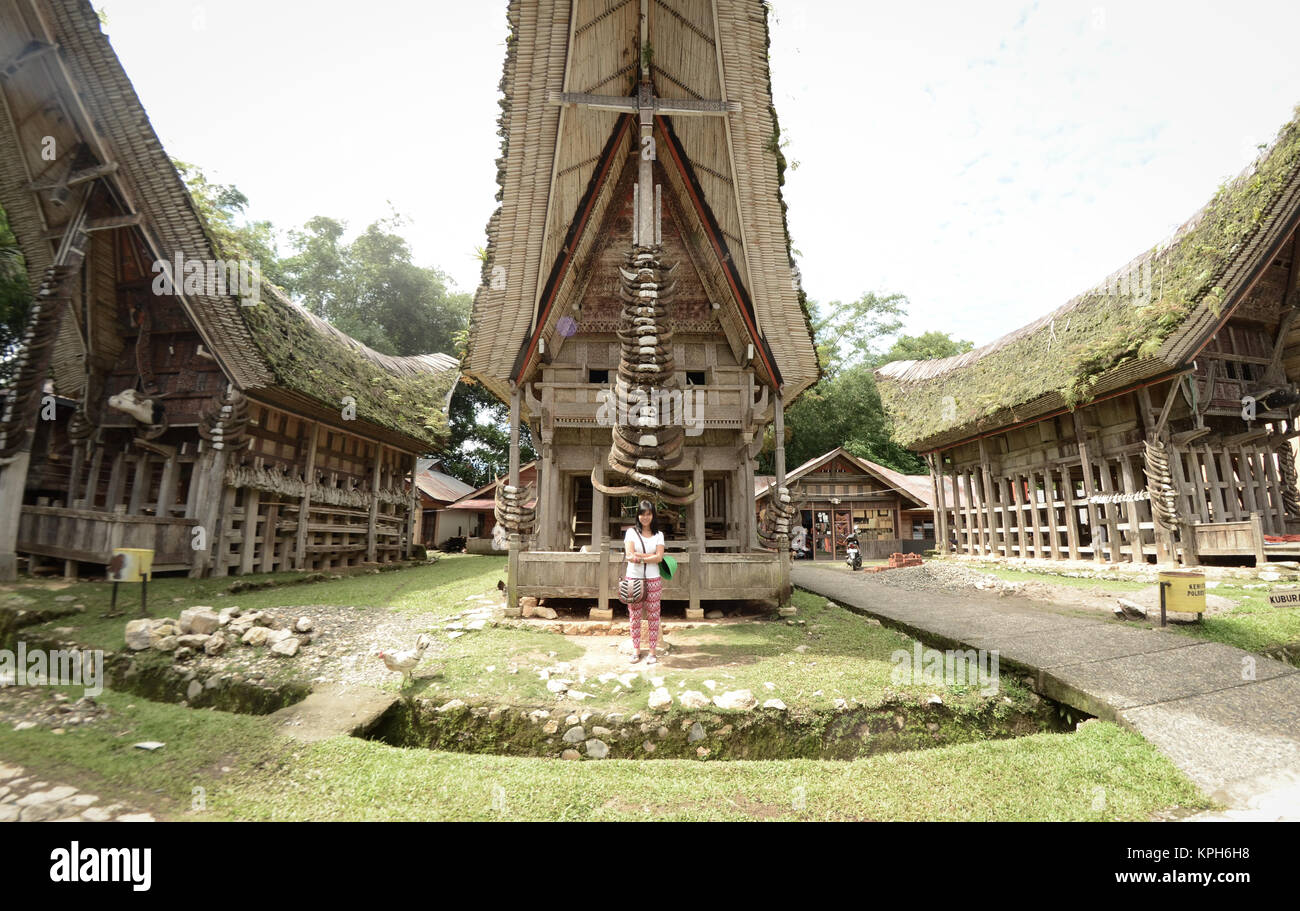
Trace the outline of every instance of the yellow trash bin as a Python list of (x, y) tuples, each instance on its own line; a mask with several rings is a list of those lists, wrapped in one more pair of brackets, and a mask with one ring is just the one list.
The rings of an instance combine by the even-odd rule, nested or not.
[(151, 549), (135, 548), (114, 548), (108, 570), (109, 581), (135, 583), (151, 579), (152, 567), (155, 551)]
[(1167, 571), (1158, 573), (1158, 581), (1164, 589), (1164, 605), (1168, 611), (1203, 614), (1206, 608), (1205, 585), (1205, 577), (1203, 573), (1184, 571)]

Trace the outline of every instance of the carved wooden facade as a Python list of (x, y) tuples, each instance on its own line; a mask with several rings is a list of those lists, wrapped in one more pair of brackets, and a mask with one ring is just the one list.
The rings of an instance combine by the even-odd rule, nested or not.
[[(37, 299), (0, 422), (0, 574), (13, 577), (21, 555), (62, 561), (70, 573), (81, 563), (106, 564), (114, 547), (153, 548), (156, 569), (197, 575), (321, 569), (394, 561), (409, 551), (414, 513), (410, 478), (417, 456), (436, 447), (458, 365), (443, 355), (399, 359), (381, 355), (336, 332), (264, 283), (255, 302), (234, 282), (241, 265), (216, 251), (172, 163), (163, 151), (88, 2), (80, 0), (0, 0), (0, 197), (27, 264)], [(168, 272), (163, 264), (188, 263), (200, 271)]]
[[(784, 552), (763, 548), (772, 530), (759, 529), (752, 506), (755, 460), (769, 426), (778, 436), (778, 473), (783, 473), (782, 408), (819, 377), (806, 310), (793, 273), (779, 188), (781, 165), (768, 86), (765, 6), (749, 0), (650, 0), (611, 4), (600, 0), (514, 0), (508, 10), (513, 33), (506, 62), (502, 207), (489, 225), (489, 257), (474, 308), (466, 372), (511, 404), (514, 425), (527, 422), (539, 455), (536, 491), (521, 485), (515, 450), (508, 483), (498, 485), (495, 518), (511, 531), (510, 603), (522, 596), (592, 598), (606, 615), (622, 562), (622, 535), (641, 496), (657, 500), (682, 567), (663, 594), (698, 615), (703, 600), (758, 598), (784, 602), (790, 588)], [(644, 394), (653, 407), (642, 411), (626, 394)]]
[[(1285, 126), (1273, 146), (1160, 248), (1136, 260), (1101, 286), (1031, 325), (972, 353), (940, 361), (895, 363), (877, 371), (902, 444), (926, 454), (937, 485), (941, 540), (954, 536), (960, 553), (1042, 558), (1198, 563), (1202, 558), (1300, 556), (1300, 497), (1297, 493), (1294, 447), (1300, 398), (1300, 236), (1300, 121)], [(962, 498), (954, 508), (952, 485)]]

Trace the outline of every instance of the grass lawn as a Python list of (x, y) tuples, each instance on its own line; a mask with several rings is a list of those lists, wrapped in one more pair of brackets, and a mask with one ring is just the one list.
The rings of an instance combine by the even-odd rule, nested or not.
[[(260, 574), (198, 580), (181, 577), (160, 577), (149, 584), (149, 615), (177, 617), (184, 608), (206, 604), (218, 609), (235, 605), (246, 611), (322, 605), (354, 606), (360, 609), (424, 610), (452, 614), (468, 596), (492, 589), (505, 572), (505, 558), (491, 556), (447, 555), (434, 564), (388, 572), (366, 573), (312, 583), (301, 583), (301, 573)], [(66, 583), (60, 580), (23, 582), (0, 586), (0, 608), (25, 609), (54, 609), (68, 606), (53, 599), (68, 595), (87, 607), (85, 612), (57, 618), (33, 629), (39, 633), (58, 626), (76, 629), (76, 639), (88, 647), (122, 649), (125, 623), (138, 616), (139, 585), (121, 585), (118, 606), (126, 610), (126, 616), (107, 620), (101, 619), (111, 600), (111, 583), (101, 582)], [(227, 590), (235, 583), (276, 583), (274, 587), (231, 593)]]
[[(1300, 607), (1276, 608), (1267, 603), (1268, 589), (1248, 589), (1240, 585), (1225, 581), (1207, 592), (1237, 602), (1233, 609), (1205, 617), (1201, 623), (1177, 623), (1172, 628), (1178, 633), (1196, 638), (1218, 642), (1257, 653), (1283, 647), (1294, 649), (1300, 646)], [(1120, 594), (1150, 589), (1150, 584), (1121, 580), (1074, 578), (1049, 574), (997, 568), (981, 568), (980, 571), (1010, 581), (1038, 582), (1069, 588), (1100, 590)], [(1158, 610), (1151, 618), (1154, 626), (1159, 624)]]
[[(842, 761), (561, 760), (395, 748), (375, 741), (339, 737), (309, 746), (283, 738), (268, 719), (150, 702), (138, 696), (107, 690), (98, 698), (110, 717), (57, 736), (44, 726), (22, 731), (0, 724), (0, 756), (38, 771), (41, 775), (178, 819), (578, 819), (1144, 819), (1165, 808), (1209, 806), (1189, 781), (1141, 737), (1112, 725), (1091, 721), (1076, 733), (984, 740)], [(1033, 697), (1009, 676), (992, 697), (972, 686), (900, 685), (891, 681), (893, 651), (911, 648), (913, 641), (801, 591), (796, 596), (799, 623), (756, 621), (673, 631), (675, 667), (639, 668), (632, 689), (589, 676), (579, 687), (592, 695), (569, 711), (645, 711), (652, 676), (662, 676), (674, 697), (685, 689), (750, 689), (759, 700), (778, 697), (795, 713), (829, 710), (837, 696), (870, 707), (897, 697), (920, 700), (937, 691), (953, 713), (987, 711), (991, 701), (1011, 712)], [(632, 670), (605, 636), (564, 636), (547, 630), (496, 627), (448, 640), (440, 620), (465, 611), (470, 596), (493, 590), (505, 571), (501, 557), (456, 556), (426, 567), (229, 594), (230, 580), (161, 579), (152, 586), (153, 613), (172, 615), (195, 603), (251, 609), (337, 605), (386, 616), (393, 612), (427, 612), (443, 653), (427, 660), (408, 695), (425, 698), (556, 706), (534, 668), (590, 657), (622, 674)], [(29, 582), (0, 589), (0, 603), (19, 608), (64, 607), (53, 598), (69, 593), (88, 610), (47, 622), (46, 627), (71, 626), (85, 642), (120, 649), (125, 618), (100, 620), (110, 592), (105, 583)], [(148, 739), (167, 743), (155, 753), (131, 745)]]
[[(99, 699), (113, 714), (106, 722), (57, 736), (42, 728), (18, 732), (0, 727), (0, 756), (38, 770), (43, 777), (130, 802), (168, 818), (203, 820), (605, 820), (628, 819), (717, 820), (769, 819), (978, 820), (1140, 820), (1168, 807), (1203, 808), (1210, 805), (1164, 757), (1138, 736), (1109, 724), (1092, 721), (1070, 736), (1049, 734), (879, 756), (850, 762), (564, 761), (398, 749), (370, 741), (340, 737), (308, 746), (280, 738), (266, 719), (161, 705), (107, 690)], [(168, 744), (154, 753), (133, 749), (131, 744), (150, 738)]]

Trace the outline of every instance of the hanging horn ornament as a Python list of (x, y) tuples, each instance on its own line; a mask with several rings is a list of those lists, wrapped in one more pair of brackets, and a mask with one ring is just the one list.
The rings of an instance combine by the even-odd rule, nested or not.
[(661, 247), (634, 247), (625, 266), (620, 268), (621, 280), (619, 296), (623, 303), (618, 333), (621, 349), (615, 387), (618, 405), (607, 465), (615, 483), (604, 484), (593, 469), (592, 485), (607, 496), (639, 496), (675, 505), (686, 505), (698, 499), (699, 491), (664, 480), (663, 475), (682, 461), (685, 430), (678, 414), (666, 414), (664, 389), (675, 381), (675, 366), (672, 351), (672, 332), (668, 325), (668, 305), (676, 283), (668, 280), (673, 270), (661, 264)]

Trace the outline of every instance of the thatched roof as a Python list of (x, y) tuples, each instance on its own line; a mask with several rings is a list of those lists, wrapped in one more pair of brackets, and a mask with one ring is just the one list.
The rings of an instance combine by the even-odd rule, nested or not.
[[(474, 306), (466, 371), (500, 397), (534, 364), (530, 342), (556, 319), (583, 277), (567, 265), (583, 255), (610, 202), (610, 161), (625, 162), (632, 140), (619, 132), (631, 114), (551, 103), (552, 93), (568, 92), (626, 96), (634, 93), (642, 50), (638, 45), (641, 3), (629, 0), (512, 0), (507, 11), (511, 29), (502, 82), (500, 208), (489, 222), (487, 256)], [(759, 0), (655, 0), (647, 6), (655, 94), (673, 100), (713, 99), (740, 102), (741, 110), (726, 117), (657, 117), (666, 192), (678, 192), (699, 203), (700, 223), (714, 245), (717, 287), (752, 324), (761, 353), (769, 354), (790, 399), (816, 381), (819, 373), (804, 297), (795, 280), (780, 188), (784, 166), (769, 83), (767, 7)]]
[[(841, 458), (855, 466), (865, 475), (872, 477), (886, 489), (898, 493), (905, 499), (911, 501), (912, 506), (903, 508), (934, 508), (930, 475), (912, 476), (906, 475), (869, 460), (858, 457), (841, 446), (807, 461), (786, 474), (786, 487), (792, 487), (795, 482), (825, 466), (837, 458)], [(772, 493), (776, 480), (774, 476), (762, 476), (756, 480), (755, 499), (760, 500)]]
[[(11, 60), (33, 49), (54, 44), (58, 51), (38, 54), (0, 83), (0, 199), (22, 248), (34, 288), (52, 263), (55, 246), (46, 233), (69, 217), (30, 184), (60, 172), (41, 156), (43, 135), (54, 135), (59, 150), (72, 150), (83, 142), (97, 160), (117, 167), (101, 178), (125, 213), (140, 215), (139, 230), (151, 255), (161, 260), (211, 261), (220, 258), (181, 178), (164, 149), (88, 0), (0, 0), (0, 61)], [(264, 389), (305, 397), (336, 414), (345, 394), (357, 399), (357, 418), (424, 446), (434, 446), (446, 428), (445, 407), (458, 370), (455, 360), (440, 354), (399, 359), (375, 352), (306, 312), (264, 281), (261, 306), (243, 307), (237, 297), (196, 294), (181, 297), (186, 313), (229, 379), (246, 392)], [(51, 369), (61, 394), (81, 395), (84, 347), (72, 313), (68, 313), (56, 343)]]
[(1203, 341), (1217, 330), (1293, 231), (1300, 208), (1300, 109), (1297, 118), (1285, 125), (1272, 145), (1236, 179), (1228, 183), (1165, 244), (1144, 253), (1095, 288), (1028, 325), (976, 350), (943, 360), (890, 362), (876, 372), (882, 397), (894, 421), (894, 438), (902, 445), (921, 452), (948, 446), (992, 429), (1053, 414), (1106, 393), (1185, 368)]

